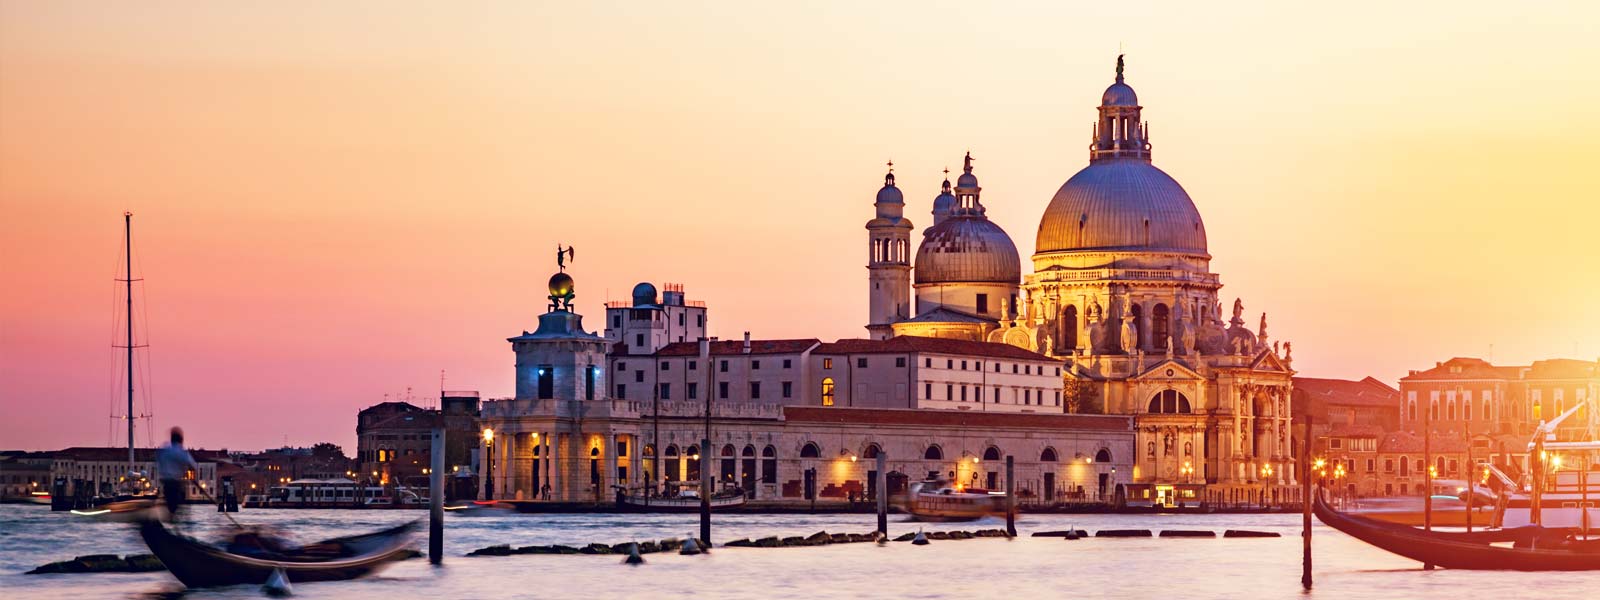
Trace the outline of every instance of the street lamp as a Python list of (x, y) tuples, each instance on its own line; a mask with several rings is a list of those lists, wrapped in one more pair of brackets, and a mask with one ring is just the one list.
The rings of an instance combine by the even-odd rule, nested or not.
[(485, 478), (485, 500), (491, 500), (494, 498), (494, 486), (493, 477), (494, 455), (493, 451), (494, 431), (490, 428), (484, 428), (482, 435), (485, 444), (487, 459), (485, 462), (486, 467)]

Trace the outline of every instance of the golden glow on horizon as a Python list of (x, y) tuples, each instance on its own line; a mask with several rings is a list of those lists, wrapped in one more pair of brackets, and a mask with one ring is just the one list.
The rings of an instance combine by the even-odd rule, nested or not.
[[(1593, 243), (1593, 166), (1600, 154), (1600, 80), (1580, 75), (1600, 63), (1595, 3), (1337, 6), (1166, 2), (1038, 5), (816, 3), (741, 6), (737, 24), (724, 13), (669, 6), (507, 2), (486, 10), (366, 4), (98, 3), (66, 0), (0, 3), (0, 251), (9, 294), (0, 294), (0, 346), (18, 359), (0, 383), (0, 397), (62, 397), (51, 412), (0, 402), (0, 432), (16, 448), (105, 444), (106, 390), (116, 388), (106, 351), (123, 209), (134, 212), (139, 337), (148, 337), (156, 431), (182, 423), (196, 443), (256, 448), (330, 440), (353, 449), (353, 412), (409, 388), (432, 389), (442, 368), (454, 384), (500, 398), (513, 390), (504, 337), (534, 327), (554, 265), (525, 251), (565, 243), (587, 248), (568, 269), (578, 283), (576, 310), (593, 319), (640, 280), (681, 282), (713, 311), (711, 336), (861, 338), (866, 308), (862, 227), (890, 156), (913, 223), (924, 226), (944, 168), (972, 149), (989, 216), (1008, 231), (1026, 263), (1042, 211), (1057, 188), (1086, 162), (1085, 142), (1120, 41), (1127, 41), (1128, 73), (1152, 126), (1155, 163), (1181, 181), (1202, 212), (1225, 303), (1243, 296), (1249, 318), (1270, 311), (1275, 337), (1295, 342), (1295, 368), (1305, 375), (1387, 381), (1453, 356), (1478, 356), (1511, 365), (1546, 357), (1600, 357), (1600, 245)], [(962, 44), (950, 44), (949, 23), (962, 23)], [(417, 290), (462, 290), (456, 299)], [(651, 252), (668, 235), (674, 251)]]

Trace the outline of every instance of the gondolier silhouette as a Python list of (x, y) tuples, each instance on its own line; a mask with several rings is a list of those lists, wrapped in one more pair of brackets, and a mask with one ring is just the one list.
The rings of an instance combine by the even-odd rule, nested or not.
[(186, 497), (186, 481), (191, 471), (198, 476), (199, 468), (195, 460), (183, 446), (183, 433), (180, 427), (172, 427), (170, 434), (170, 442), (158, 450), (156, 458), (156, 467), (160, 483), (161, 493), (169, 513), (168, 520), (176, 525), (178, 513)]

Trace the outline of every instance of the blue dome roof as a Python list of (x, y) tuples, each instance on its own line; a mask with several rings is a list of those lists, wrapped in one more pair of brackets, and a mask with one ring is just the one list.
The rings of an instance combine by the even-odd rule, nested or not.
[(1207, 254), (1207, 242), (1203, 222), (1197, 208), (1182, 186), (1169, 175), (1142, 158), (1096, 160), (1070, 178), (1056, 193), (1041, 218), (1036, 244), (1036, 253), (1098, 249), (1144, 249)]
[(1118, 81), (1107, 88), (1103, 94), (1101, 106), (1127, 106), (1129, 107), (1138, 106), (1138, 100), (1135, 91), (1128, 85), (1120, 81)]
[(903, 195), (901, 191), (893, 185), (886, 184), (877, 192), (876, 199), (876, 203), (900, 204), (904, 203)]

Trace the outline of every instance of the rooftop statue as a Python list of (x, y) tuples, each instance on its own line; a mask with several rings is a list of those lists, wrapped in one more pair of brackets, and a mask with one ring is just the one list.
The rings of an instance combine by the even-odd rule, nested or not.
[(556, 258), (558, 263), (558, 268), (563, 272), (566, 262), (575, 258), (573, 247), (569, 246), (564, 249), (558, 243), (558, 250), (556, 254)]

